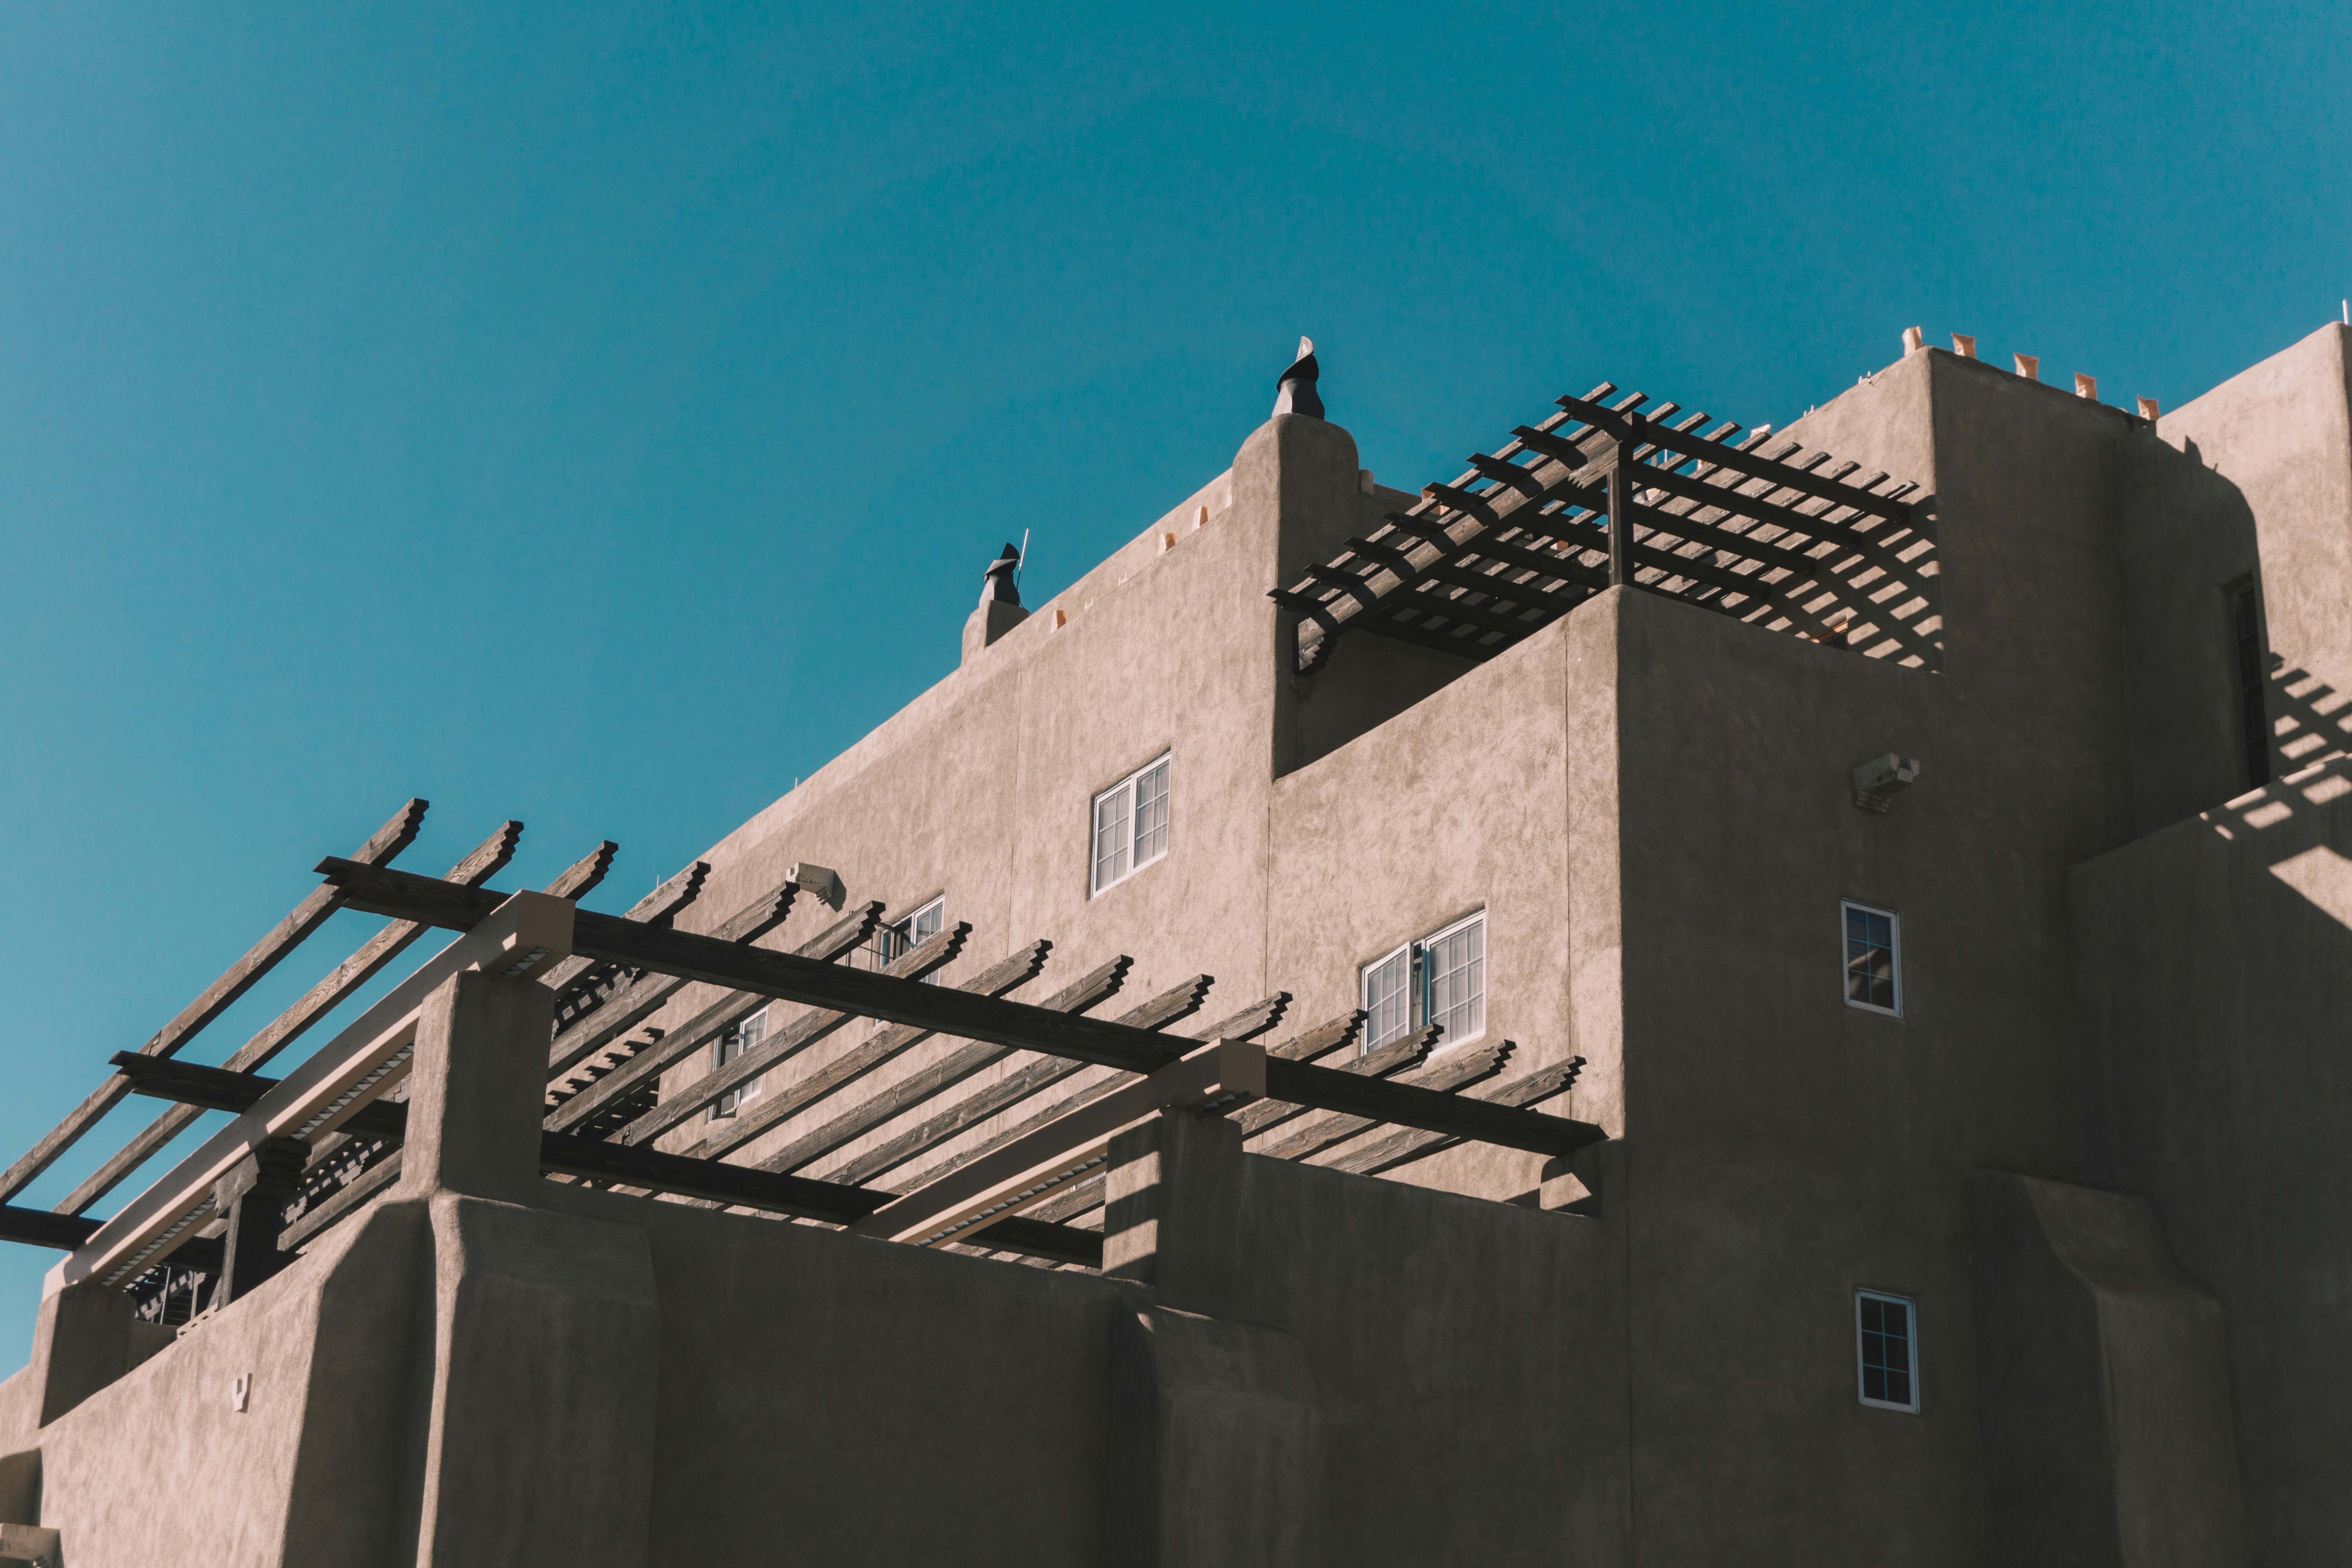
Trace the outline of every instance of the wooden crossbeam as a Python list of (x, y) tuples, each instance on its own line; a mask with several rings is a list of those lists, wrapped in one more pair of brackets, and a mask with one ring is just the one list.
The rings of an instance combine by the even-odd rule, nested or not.
[[(646, 973), (584, 1019), (562, 1031), (551, 1044), (548, 1071), (551, 1079), (560, 1077), (620, 1037), (659, 1009), (688, 983), (672, 976)], [(799, 886), (787, 879), (740, 909), (711, 933), (723, 941), (751, 942), (783, 922), (793, 905)], [(871, 930), (856, 939), (863, 942)]]
[[(1328, 1168), (1365, 1175), (1375, 1174), (1458, 1145), (1461, 1141), (1417, 1129), (1401, 1129), (1388, 1136), (1346, 1152), (1328, 1163)], [(1530, 1108), (1571, 1089), (1586, 1060), (1581, 1056), (1481, 1092), (1478, 1097), (1521, 1108)]]
[[(563, 1133), (542, 1133), (540, 1161), (542, 1171), (845, 1225), (892, 1202), (894, 1194), (615, 1144)], [(170, 1062), (148, 1070), (142, 1080), (203, 1097), (200, 1102), (216, 1109), (249, 1109), (280, 1079)], [(99, 1228), (99, 1221), (16, 1209), (0, 1210), (0, 1239), (22, 1239), (68, 1249), (79, 1246)], [(1083, 1232), (1065, 1236), (1017, 1227), (1007, 1235), (992, 1228), (992, 1244), (1002, 1250), (1026, 1251), (1034, 1244), (1057, 1260), (1099, 1262), (1100, 1238)], [(386, 1126), (375, 1130), (383, 1135), (404, 1137), (408, 1106), (379, 1100), (369, 1107)], [(182, 1243), (174, 1257), (184, 1256), (191, 1243)], [(38, 1215), (18, 1226), (16, 1215)]]
[[(1181, 1056), (1184, 1045), (1157, 1032), (843, 966), (578, 910), (572, 927), (572, 949), (593, 956), (759, 994), (1146, 1074)], [(1539, 1152), (1563, 1154), (1601, 1135), (1598, 1130), (1541, 1115), (1287, 1060), (1270, 1060), (1267, 1095), (1315, 1108), (1349, 1112)], [(448, 910), (453, 889), (433, 879), (331, 858), (319, 868), (352, 905), (411, 919)]]
[[(1053, 1056), (1026, 1065), (848, 1163), (833, 1173), (836, 1179), (860, 1184), (914, 1159), (1084, 1068), (1084, 1064)], [(1189, 1016), (1201, 1006), (1213, 983), (1211, 975), (1192, 975), (1118, 1017), (1118, 1022), (1132, 1027), (1160, 1029)], [(795, 1157), (796, 1151), (790, 1148), (761, 1163), (763, 1168), (795, 1169), (784, 1162)], [(993, 1051), (995, 1060), (1013, 1054), (1012, 1048), (982, 1043), (967, 1049)], [(1061, 1011), (1082, 1011), (1077, 1006), (1057, 1007), (1058, 997), (1040, 1005)]]
[[(307, 994), (238, 1048), (223, 1065), (228, 1071), (257, 1071), (388, 965), (431, 928), (414, 922), (394, 921), (376, 932)], [(176, 1105), (161, 1115), (80, 1184), (57, 1206), (60, 1213), (81, 1214), (164, 1148), (201, 1115), (200, 1110)], [(520, 821), (509, 820), (451, 868), (442, 879), (475, 887), (487, 881), (510, 861), (524, 828)]]
[[(934, 1037), (928, 1031), (895, 1025), (878, 1032), (810, 1079), (762, 1099), (756, 1108), (712, 1132), (688, 1152), (714, 1158), (762, 1136), (768, 1130)], [(1032, 981), (1043, 968), (1053, 942), (1040, 938), (962, 984), (960, 988), (990, 996), (1003, 996)], [(767, 1168), (793, 1171), (875, 1124), (875, 1100), (795, 1143), (795, 1150), (815, 1142), (823, 1144), (799, 1159), (773, 1163)], [(967, 1047), (914, 1078), (936, 1082), (936, 1088), (916, 1098), (925, 1099), (1002, 1056), (1001, 1047)], [(1068, 991), (1089, 1006), (1117, 992), (1131, 960), (1121, 958), (1093, 972)], [(887, 1102), (908, 1087), (903, 1082), (876, 1098)], [(1055, 1005), (1058, 997), (1044, 1004), (1056, 1011), (1084, 1010), (1076, 1005)], [(966, 1068), (957, 1061), (978, 1051), (985, 1056)]]
[[(297, 907), (138, 1050), (141, 1055), (167, 1058), (177, 1052), (319, 928), (341, 904), (341, 895), (331, 886), (322, 886), (309, 892)], [(119, 1074), (108, 1079), (64, 1120), (0, 1176), (0, 1204), (15, 1196), (49, 1167), (130, 1092), (128, 1082)], [(353, 864), (371, 867), (385, 866), (415, 839), (429, 803), (414, 797), (363, 843), (352, 858)]]
[[(1339, 1069), (1371, 1078), (1382, 1078), (1414, 1069), (1423, 1064), (1443, 1033), (1441, 1026), (1431, 1026), (1411, 1033), (1366, 1054), (1339, 1064)], [(1306, 1108), (1267, 1099), (1241, 1110), (1235, 1118), (1246, 1139), (1306, 1113)]]
[[(1485, 662), (1516, 645), (1515, 641), (1488, 645), (1479, 639), (1489, 634), (1482, 628), (1471, 628), (1468, 636), (1457, 637), (1399, 622), (1383, 614), (1368, 614), (1350, 618), (1347, 630), (1368, 632), (1476, 662)], [(1327, 651), (1333, 639), (1327, 638), (1324, 647)]]
[[(550, 1131), (572, 1131), (648, 1083), (725, 1029), (767, 1004), (764, 995), (740, 992), (720, 998), (561, 1106), (547, 1120)], [(885, 906), (878, 900), (856, 906), (827, 930), (803, 945), (796, 955), (808, 962), (829, 964), (866, 944), (877, 926)], [(692, 977), (680, 977), (680, 990)]]
[[(1782, 486), (1894, 521), (1909, 521), (1911, 506), (1857, 487), (1827, 480), (1806, 470), (1761, 455), (1759, 450), (1733, 446), (1691, 432), (1673, 435), (1671, 440), (1653, 427), (1645, 427), (1644, 436), (1694, 458), (1702, 458), (1759, 479), (1777, 479)], [(1615, 411), (1588, 400), (1563, 396), (1554, 402), (1585, 423), (1605, 429), (1623, 423)]]
[[(1412, 1085), (1366, 1079), (1356, 1079), (1368, 1090), (1404, 1090), (1448, 1099), (1456, 1090), (1496, 1073), (1516, 1047), (1513, 1041), (1504, 1040), (1493, 1045), (1462, 1052), (1423, 1069), (1423, 1076)], [(1259, 1152), (1276, 1159), (1299, 1159), (1352, 1137), (1388, 1120), (1376, 1110), (1352, 1111), (1334, 1107), (1339, 1113), (1319, 1117)], [(1268, 1098), (1282, 1098), (1273, 1087), (1269, 1062)], [(1567, 1153), (1571, 1148), (1533, 1152)], [(1466, 1106), (1488, 1103), (1465, 1100), (1458, 1102)], [(1578, 1142), (1598, 1141), (1600, 1134), (1594, 1128), (1593, 1136)]]
[[(816, 1008), (794, 1019), (722, 1068), (688, 1084), (622, 1130), (614, 1141), (630, 1145), (645, 1144), (845, 1026), (856, 1015)], [(885, 964), (881, 973), (896, 978), (919, 979), (937, 972), (959, 954), (972, 928), (968, 922), (956, 922)], [(779, 1100), (809, 1102), (880, 1064), (872, 1052), (855, 1051), (826, 1065), (809, 1079), (777, 1090)], [(929, 1033), (900, 1026), (900, 1033), (910, 1037)]]
[[(1482, 632), (1496, 633), (1512, 638), (1514, 643), (1542, 628), (1543, 621), (1530, 621), (1487, 607), (1470, 605), (1456, 597), (1409, 590), (1391, 594), (1383, 599), (1384, 610), (1406, 610), (1427, 616), (1441, 616)], [(1490, 588), (1476, 591), (1493, 593)]]

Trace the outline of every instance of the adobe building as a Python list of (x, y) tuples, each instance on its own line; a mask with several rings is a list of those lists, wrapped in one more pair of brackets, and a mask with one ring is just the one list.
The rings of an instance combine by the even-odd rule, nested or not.
[[(518, 823), (438, 879), (393, 869), (425, 806), (413, 801), (145, 1047), (115, 1055), (91, 1099), (0, 1179), (2, 1235), (58, 1250), (31, 1363), (0, 1385), (0, 1556), (71, 1563), (724, 1564), (2259, 1564), (2337, 1563), (2352, 1536), (2352, 1165), (2345, 1021), (2352, 1016), (2352, 331), (2334, 324), (2177, 411), (2128, 413), (1974, 358), (1921, 346), (1781, 432), (1751, 433), (1607, 385), (1559, 404), (1417, 493), (1377, 484), (1301, 355), (1232, 464), (1059, 596), (1023, 606), (1012, 555), (989, 566), (956, 671), (620, 917), (587, 910), (609, 843), (541, 893), (495, 889)], [(174, 1055), (337, 907), (386, 915), (384, 930), (217, 1068)], [(65, 1150), (134, 1094), (170, 1102), (100, 1171), (48, 1209), (16, 1198)], [(335, 1006), (425, 938), (447, 944), (356, 1018)], [(150, 1159), (208, 1108), (226, 1123), (160, 1177)]]

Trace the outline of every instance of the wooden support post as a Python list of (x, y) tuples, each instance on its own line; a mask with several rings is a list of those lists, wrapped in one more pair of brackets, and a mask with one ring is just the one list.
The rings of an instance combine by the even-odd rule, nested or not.
[(223, 1271), (213, 1299), (215, 1306), (224, 1306), (252, 1291), (272, 1276), (285, 1260), (278, 1248), (283, 1211), (299, 1189), (308, 1147), (298, 1139), (278, 1136), (263, 1142), (215, 1184), (215, 1210), (226, 1219)]
[(1633, 584), (1634, 565), (1627, 479), (1623, 462), (1624, 444), (1612, 441), (1609, 455), (1611, 465), (1605, 478), (1608, 513), (1609, 581), (1612, 586)]

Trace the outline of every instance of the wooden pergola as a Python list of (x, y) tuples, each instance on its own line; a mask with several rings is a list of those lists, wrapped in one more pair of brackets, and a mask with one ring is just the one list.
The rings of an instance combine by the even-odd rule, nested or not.
[(1916, 486), (1879, 472), (1852, 480), (1858, 467), (1759, 431), (1735, 444), (1737, 423), (1702, 433), (1710, 417), (1633, 393), (1609, 403), (1617, 387), (1606, 382), (1582, 396), (1556, 399), (1560, 411), (1536, 426), (1519, 426), (1494, 454), (1474, 454), (1453, 483), (1424, 486), (1420, 501), (1272, 596), (1297, 616), (1297, 669), (1318, 670), (1345, 636), (1363, 632), (1481, 662), (1499, 655), (1613, 584), (1674, 598), (1769, 629), (1932, 670), (1940, 665), (1935, 542), (1917, 514)]
[[(709, 868), (699, 861), (620, 917), (579, 909), (614, 857), (607, 841), (540, 893), (503, 894), (482, 886), (511, 858), (522, 826), (510, 821), (439, 879), (390, 868), (426, 809), (413, 800), (352, 857), (320, 862), (321, 886), (140, 1050), (114, 1053), (99, 1089), (0, 1178), (0, 1238), (68, 1250), (69, 1271), (167, 1303), (193, 1269), (215, 1279), (215, 1305), (247, 1289), (394, 1182), (407, 1121), (403, 1088), (423, 998), (469, 964), (530, 974), (557, 993), (540, 1164), (550, 1176), (1013, 1259), (1084, 1268), (1101, 1264), (1102, 1157), (1110, 1133), (1164, 1106), (1185, 1105), (1236, 1119), (1256, 1152), (1371, 1174), (1471, 1140), (1559, 1157), (1603, 1136), (1599, 1129), (1534, 1110), (1573, 1086), (1581, 1059), (1499, 1082), (1516, 1047), (1507, 1040), (1432, 1058), (1433, 1028), (1361, 1054), (1360, 1011), (1271, 1044), (1292, 998), (1277, 992), (1190, 1037), (1171, 1028), (1202, 1009), (1214, 981), (1196, 974), (1110, 1019), (1092, 1015), (1119, 994), (1134, 961), (1115, 957), (1034, 1005), (1008, 995), (1042, 973), (1055, 944), (1036, 939), (955, 987), (923, 983), (970, 944), (971, 926), (954, 924), (877, 969), (850, 963), (878, 929), (881, 905), (858, 905), (791, 952), (758, 945), (788, 914), (800, 889), (782, 882), (703, 935), (677, 930), (675, 917), (698, 899)], [(173, 1059), (201, 1030), (341, 908), (391, 917), (389, 922), (218, 1068)], [(5, 1204), (133, 1093), (172, 1103), (49, 1212)], [(457, 938), (281, 1078), (260, 1070), (429, 931)], [(653, 1142), (861, 1017), (881, 1026), (794, 1083), (780, 1084), (679, 1152)], [(210, 1110), (230, 1113), (231, 1123), (105, 1221), (86, 1212)], [(660, 1097), (662, 1075), (774, 1001), (799, 1008), (723, 1068)], [(934, 1062), (877, 1089), (875, 1073), (936, 1035), (962, 1042)], [(719, 986), (720, 997), (667, 1029), (646, 1022), (689, 983)], [(811, 1111), (798, 1138), (752, 1164), (729, 1157)], [(894, 1126), (895, 1134), (846, 1160), (841, 1151)], [(1000, 1117), (1026, 1112), (991, 1137), (968, 1136)]]

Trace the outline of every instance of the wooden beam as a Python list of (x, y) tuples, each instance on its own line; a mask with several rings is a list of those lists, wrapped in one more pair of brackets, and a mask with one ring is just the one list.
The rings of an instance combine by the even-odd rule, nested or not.
[[(556, 1109), (546, 1122), (551, 1131), (570, 1131), (657, 1077), (725, 1029), (769, 1003), (766, 995), (738, 989), (719, 999)], [(797, 958), (825, 966), (866, 944), (877, 926), (885, 905), (877, 900), (856, 907), (799, 950)]]
[(0, 1240), (69, 1251), (80, 1246), (98, 1229), (100, 1222), (83, 1217), (10, 1205), (0, 1205)]
[(1383, 609), (1407, 611), (1426, 616), (1441, 616), (1482, 633), (1491, 632), (1514, 639), (1510, 646), (1540, 629), (1549, 621), (1532, 621), (1483, 606), (1473, 605), (1458, 598), (1413, 591), (1398, 591), (1384, 597)]
[[(613, 1043), (662, 1006), (688, 983), (672, 976), (650, 973), (642, 975), (602, 1006), (561, 1032), (551, 1044), (548, 1071), (551, 1079), (561, 1077), (592, 1055)], [(739, 910), (711, 933), (722, 941), (751, 942), (785, 921), (799, 889), (789, 879)]]
[[(1443, 1032), (1441, 1026), (1432, 1026), (1405, 1035), (1371, 1052), (1340, 1063), (1337, 1069), (1373, 1078), (1383, 1078), (1422, 1067)], [(1307, 1112), (1305, 1107), (1269, 1099), (1244, 1108), (1234, 1119), (1242, 1128), (1244, 1138), (1253, 1137)]]
[[(1909, 521), (1910, 506), (1857, 487), (1829, 481), (1804, 470), (1762, 456), (1759, 449), (1746, 449), (1692, 432), (1675, 434), (1670, 441), (1653, 430), (1647, 437), (1687, 456), (1711, 461), (1759, 479), (1777, 479), (1781, 486), (1895, 521)], [(1619, 422), (1611, 410), (1583, 399), (1561, 397), (1555, 403), (1586, 423), (1605, 428)]]
[(1356, 1045), (1368, 1014), (1359, 1007), (1269, 1048), (1269, 1055), (1286, 1059), (1310, 1061)]
[[(224, 1065), (229, 1072), (253, 1072), (268, 1063), (348, 996), (377, 974), (431, 928), (413, 922), (394, 921), (377, 931), (300, 999), (235, 1051)], [(203, 1114), (202, 1110), (183, 1105), (165, 1111), (69, 1193), (57, 1207), (59, 1213), (81, 1214), (160, 1152)], [(480, 886), (509, 862), (523, 831), (523, 823), (509, 819), (446, 873), (443, 879), (466, 886)], [(126, 1052), (113, 1058), (119, 1068)]]
[[(800, 1176), (551, 1132), (542, 1135), (541, 1169), (651, 1191), (704, 1199), (727, 1206), (749, 1207), (846, 1226), (894, 1200), (894, 1194)], [(1024, 1226), (992, 1226), (988, 1233), (992, 1248), (1048, 1257), (1059, 1261), (1100, 1262), (1101, 1237), (1033, 1221)]]
[[(797, 1085), (774, 1096), (763, 1096), (758, 1106), (724, 1128), (716, 1129), (687, 1153), (712, 1159), (749, 1143), (822, 1095), (802, 1095)], [(828, 1064), (827, 1074), (841, 1065), (843, 1073), (824, 1093), (831, 1093), (932, 1037), (931, 1032), (894, 1026), (877, 1032), (846, 1056), (841, 1064)], [(961, 989), (990, 996), (1003, 996), (1032, 981), (1042, 969), (1053, 942), (1040, 938), (961, 985)], [(1121, 957), (1087, 976), (1095, 1001), (1116, 991), (1130, 961)], [(874, 1103), (870, 1101), (796, 1144), (796, 1148), (845, 1125), (861, 1123)], [(992, 1062), (1002, 1054), (1001, 1047), (982, 1047), (958, 1052), (915, 1079), (936, 1079), (941, 1068), (977, 1048)], [(810, 1160), (859, 1134), (854, 1131), (806, 1156)], [(792, 1171), (808, 1162), (804, 1159), (766, 1167)], [(897, 1093), (909, 1079), (882, 1093), (885, 1100)], [(936, 1086), (941, 1089), (961, 1079), (949, 1077)], [(1099, 988), (1104, 980), (1110, 982), (1108, 991)]]
[[(1369, 1176), (1460, 1144), (1462, 1140), (1417, 1129), (1402, 1129), (1389, 1136), (1350, 1152), (1328, 1163), (1327, 1168)], [(1586, 1061), (1579, 1057), (1482, 1092), (1477, 1097), (1517, 1108), (1531, 1108), (1570, 1089)]]
[[(1083, 1064), (1050, 1057), (1026, 1065), (856, 1158), (834, 1173), (838, 1180), (862, 1184), (883, 1172), (904, 1163), (982, 1123), (1034, 1094), (1080, 1071)], [(1202, 973), (1171, 987), (1122, 1016), (1118, 1021), (1130, 1026), (1157, 1029), (1181, 1019), (1199, 1008), (1214, 982)], [(780, 1163), (794, 1152), (788, 1150), (761, 1163), (764, 1168), (786, 1168)], [(1012, 1054), (1012, 1047), (987, 1046), (1000, 1058)]]
[[(320, 927), (342, 903), (338, 890), (324, 885), (309, 892), (294, 910), (138, 1050), (143, 1055), (167, 1058), (178, 1051)], [(118, 1074), (109, 1079), (0, 1177), (0, 1204), (16, 1195), (48, 1168), (129, 1093), (128, 1082)], [(383, 867), (414, 841), (429, 805), (422, 798), (412, 798), (364, 842), (351, 860), (360, 866)]]
[[(1137, 1080), (1131, 1078), (1108, 1077), (1085, 1086), (1058, 1101), (1046, 1106), (977, 1146), (948, 1159), (909, 1182), (897, 1183), (898, 1192), (938, 1180), (1108, 1096)], [(1288, 1005), (1289, 993), (1279, 993), (1204, 1029), (1197, 1038), (1182, 1041), (1188, 1050), (1207, 1040), (1249, 1041), (1274, 1026)]]
[[(199, 1114), (205, 1110), (241, 1114), (283, 1080), (254, 1072), (147, 1058), (127, 1052), (117, 1054), (111, 1061), (134, 1081), (133, 1093), (175, 1101)], [(339, 1130), (358, 1136), (404, 1138), (407, 1104), (378, 1099), (366, 1103), (341, 1122)]]
[[(720, 1068), (684, 1085), (657, 1106), (623, 1129), (613, 1140), (630, 1146), (648, 1142), (849, 1023), (855, 1015), (817, 1008), (803, 1014)], [(881, 1032), (860, 1047), (828, 1063), (810, 1077), (775, 1092), (780, 1103), (809, 1103), (869, 1071), (889, 1058), (870, 1049), (886, 1034), (910, 1039), (928, 1033), (901, 1026)], [(918, 980), (942, 968), (959, 954), (972, 928), (968, 922), (956, 922), (889, 962), (880, 973), (893, 977)]]
[[(1458, 1053), (1427, 1069), (1415, 1087), (1422, 1093), (1434, 1092), (1443, 1097), (1497, 1072), (1516, 1047), (1513, 1041), (1504, 1040), (1489, 1046)], [(1323, 1116), (1256, 1152), (1276, 1159), (1297, 1160), (1348, 1139), (1381, 1123), (1379, 1115), (1342, 1114)], [(1368, 1087), (1384, 1089), (1407, 1087), (1363, 1079)]]
[(1368, 613), (1352, 617), (1342, 626), (1346, 631), (1368, 632), (1459, 658), (1474, 663), (1482, 663), (1517, 645), (1511, 641), (1489, 646), (1477, 639), (1489, 634), (1482, 628), (1470, 628), (1471, 636), (1459, 637), (1398, 622), (1384, 615)]
[(615, 841), (602, 841), (590, 854), (568, 868), (544, 889), (549, 895), (576, 900), (601, 884), (607, 874), (619, 847)]
[[(656, 929), (583, 910), (575, 913), (572, 936), (574, 952), (746, 992), (1139, 1073), (1148, 1073), (1181, 1057), (1192, 1044), (1159, 1033), (824, 963), (671, 930)], [(1291, 1061), (1268, 1063), (1268, 1095), (1315, 1108), (1345, 1111), (1548, 1153), (1564, 1153), (1601, 1135), (1598, 1131), (1546, 1116)], [(416, 910), (446, 909), (446, 884), (403, 873), (330, 859), (320, 868), (353, 904), (415, 919)]]

